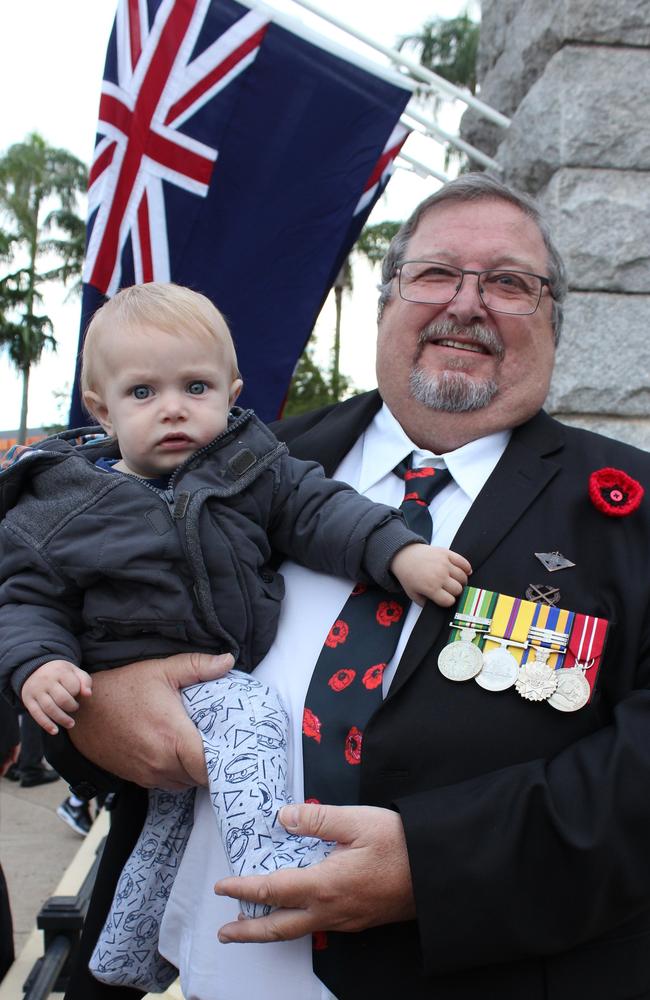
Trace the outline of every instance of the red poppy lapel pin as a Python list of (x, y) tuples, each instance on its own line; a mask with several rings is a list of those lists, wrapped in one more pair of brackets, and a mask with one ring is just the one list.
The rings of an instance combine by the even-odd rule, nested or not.
[(608, 516), (617, 517), (627, 516), (638, 509), (645, 491), (641, 484), (621, 470), (606, 467), (591, 473), (589, 481), (589, 495), (592, 502), (597, 509)]

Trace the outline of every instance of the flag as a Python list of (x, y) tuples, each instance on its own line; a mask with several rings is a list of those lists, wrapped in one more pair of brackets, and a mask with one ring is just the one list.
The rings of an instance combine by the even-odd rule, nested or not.
[[(270, 21), (267, 11), (230, 0), (120, 0), (107, 54), (94, 157), (90, 170), (88, 229), (80, 341), (94, 310), (121, 287), (152, 280), (173, 281), (205, 293), (225, 315), (232, 331), (245, 384), (241, 402), (269, 421), (278, 415), (294, 368), (337, 272), (389, 177), (394, 159), (407, 133), (398, 121), (413, 89), (394, 74), (354, 63), (324, 42)], [(76, 386), (70, 423), (85, 422)]]

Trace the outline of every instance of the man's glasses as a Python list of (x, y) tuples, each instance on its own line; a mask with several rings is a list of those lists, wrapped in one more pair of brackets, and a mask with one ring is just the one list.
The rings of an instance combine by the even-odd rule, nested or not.
[(417, 303), (446, 304), (452, 301), (461, 289), (465, 275), (476, 275), (478, 280), (478, 293), (483, 304), (489, 311), (518, 315), (531, 315), (537, 310), (544, 286), (550, 286), (549, 278), (524, 271), (499, 269), (491, 269), (480, 271), (457, 268), (442, 262), (416, 260), (405, 262), (398, 266), (399, 293), (404, 300)]

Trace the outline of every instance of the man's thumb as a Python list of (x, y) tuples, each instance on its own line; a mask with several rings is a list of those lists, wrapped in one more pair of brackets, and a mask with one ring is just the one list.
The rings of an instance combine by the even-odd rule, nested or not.
[(341, 843), (349, 843), (353, 838), (355, 833), (352, 815), (347, 807), (324, 805), (317, 803), (306, 803), (283, 806), (279, 813), (279, 818), (283, 825), (289, 832)]
[(204, 653), (193, 653), (189, 654), (178, 654), (168, 658), (164, 663), (171, 668), (170, 675), (174, 681), (174, 686), (181, 688), (206, 681), (218, 679), (226, 674), (234, 665), (234, 659), (231, 653), (215, 655)]

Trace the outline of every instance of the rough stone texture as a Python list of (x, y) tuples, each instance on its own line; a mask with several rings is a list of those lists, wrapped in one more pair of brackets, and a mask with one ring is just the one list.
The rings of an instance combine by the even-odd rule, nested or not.
[(648, 417), (650, 413), (650, 339), (647, 334), (650, 311), (650, 294), (636, 295), (593, 293), (572, 293), (567, 297), (564, 328), (557, 354), (556, 366), (546, 407), (553, 415), (572, 414), (582, 426), (587, 426), (585, 418), (601, 417), (628, 418)]
[(503, 166), (505, 179), (521, 189), (535, 193), (548, 184), (553, 173), (562, 167), (591, 167), (596, 165), (601, 169), (650, 170), (650, 105), (646, 97), (650, 89), (650, 49), (631, 49), (572, 45), (563, 47), (551, 57), (544, 72), (523, 99), (497, 152), (497, 159)]
[(612, 292), (646, 293), (650, 291), (650, 173), (596, 169), (560, 169), (553, 176), (550, 183), (538, 200), (544, 205), (556, 243), (569, 268), (570, 285), (572, 289), (586, 291), (603, 289)]
[(631, 419), (627, 419), (602, 415), (595, 416), (589, 415), (577, 415), (558, 411), (552, 415), (564, 423), (589, 430), (626, 443), (647, 451), (650, 450), (650, 417)]
[[(565, 44), (578, 43), (642, 47), (650, 45), (650, 4), (646, 0), (546, 0), (483, 0), (478, 66), (481, 98), (506, 115), (512, 116), (526, 94), (543, 72), (550, 57)], [(493, 156), (503, 137), (503, 130), (487, 122), (472, 112), (466, 112), (460, 131), (465, 139)]]

